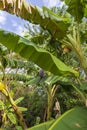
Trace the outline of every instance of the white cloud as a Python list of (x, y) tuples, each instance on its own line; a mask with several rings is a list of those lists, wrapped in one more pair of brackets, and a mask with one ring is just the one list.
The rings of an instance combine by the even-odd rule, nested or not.
[(6, 14), (4, 12), (0, 11), (0, 25), (5, 25), (6, 23)]
[(61, 6), (63, 4), (58, 0), (43, 0), (43, 4), (44, 2), (45, 6), (52, 7), (57, 6)]

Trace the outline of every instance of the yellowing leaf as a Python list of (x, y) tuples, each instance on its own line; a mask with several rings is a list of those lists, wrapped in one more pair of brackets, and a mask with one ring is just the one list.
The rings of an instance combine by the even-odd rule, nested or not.
[(3, 85), (0, 81), (0, 90), (1, 92), (4, 88), (4, 83)]

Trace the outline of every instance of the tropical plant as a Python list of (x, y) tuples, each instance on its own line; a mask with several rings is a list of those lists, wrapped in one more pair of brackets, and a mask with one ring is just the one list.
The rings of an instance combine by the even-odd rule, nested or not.
[(68, 111), (64, 114), (58, 119), (53, 122), (55, 123), (50, 124), (50, 126), (49, 128), (49, 123), (52, 123), (50, 122), (44, 123), (28, 129), (29, 130), (42, 130), (40, 129), (47, 130), (54, 130), (58, 129), (61, 130), (59, 129), (64, 130), (64, 129), (67, 130), (71, 130), (69, 129), (75, 130), (79, 130), (85, 128), (83, 129), (87, 128), (87, 123), (86, 125), (87, 117), (86, 118), (85, 113), (87, 113), (87, 108), (83, 108), (79, 107), (81, 108), (74, 108)]
[[(7, 100), (3, 102), (2, 101), (0, 101), (0, 111), (2, 111), (3, 114), (2, 115), (3, 130), (5, 127), (7, 127), (8, 124), (10, 124), (11, 127), (14, 126), (14, 127), (17, 127), (18, 121), (15, 114), (15, 115), (13, 107), (11, 105)], [(20, 98), (16, 100), (15, 100), (15, 104), (17, 104), (20, 103), (23, 100), (23, 97)], [(19, 109), (20, 111), (26, 111), (27, 109), (22, 107), (19, 107)], [(9, 121), (11, 122), (9, 123)], [(9, 119), (9, 120), (8, 120)], [(11, 124), (10, 124), (11, 123)]]
[[(83, 17), (87, 17), (87, 10), (86, 12), (87, 6), (87, 1), (85, 0), (75, 0), (69, 1), (65, 0), (66, 5), (68, 6), (67, 11), (71, 16), (71, 20), (70, 17), (66, 18), (61, 17), (54, 13), (49, 9), (45, 7), (41, 9), (37, 7), (34, 7), (30, 5), (23, 1), (16, 0), (16, 2), (12, 1), (8, 2), (9, 1), (1, 1), (0, 4), (0, 8), (1, 10), (5, 10), (12, 14), (15, 14), (31, 22), (36, 24), (40, 24), (41, 27), (46, 30), (51, 34), (53, 38), (59, 41), (67, 47), (67, 49), (71, 49), (75, 53), (79, 60), (80, 61), (82, 70), (84, 70), (84, 71), (87, 76), (87, 61), (85, 56), (84, 56), (81, 42), (86, 44), (86, 37), (84, 37), (84, 43), (81, 39), (82, 35), (86, 35), (87, 33), (85, 29), (84, 28), (84, 33), (81, 29), (80, 26), (82, 22)], [(73, 82), (69, 82), (82, 98), (86, 106), (86, 94), (85, 92), (85, 96), (82, 91), (76, 86), (79, 84), (81, 88), (83, 85), (77, 77), (79, 76), (79, 73), (66, 65), (56, 57), (49, 52), (32, 43), (32, 42), (15, 34), (11, 33), (1, 30), (0, 33), (0, 42), (8, 48), (13, 51), (19, 54), (23, 57), (34, 62), (35, 63), (45, 70), (50, 72), (54, 74), (54, 75), (67, 76), (73, 75)], [(87, 127), (86, 123), (87, 119), (86, 118), (85, 113), (87, 113), (87, 108), (74, 108), (67, 112), (58, 119), (55, 122), (49, 129), (49, 130), (60, 129), (69, 129), (78, 130), (82, 128), (83, 129)], [(70, 119), (73, 116), (72, 115), (74, 116), (71, 121)], [(37, 128), (39, 129), (40, 128), (41, 130), (41, 126)], [(70, 123), (68, 123), (67, 119), (68, 121), (69, 119)], [(47, 127), (43, 127), (44, 130)], [(61, 122), (65, 122), (64, 124)], [(81, 116), (82, 118), (78, 117)], [(30, 128), (33, 129), (35, 128)]]

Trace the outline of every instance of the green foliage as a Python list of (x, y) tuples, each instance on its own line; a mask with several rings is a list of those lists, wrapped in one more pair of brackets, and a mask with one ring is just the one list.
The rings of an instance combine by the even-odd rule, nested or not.
[(71, 110), (69, 109), (76, 107), (74, 106), (79, 107), (77, 106), (81, 107), (79, 106), (84, 106), (84, 103), (82, 99), (79, 95), (74, 89), (74, 88), (71, 87), (73, 86), (66, 84), (67, 85), (63, 84), (61, 86), (56, 93), (55, 97), (57, 97), (59, 102), (60, 102), (61, 112), (62, 114), (68, 110)]
[(22, 127), (20, 126), (16, 126), (16, 129), (18, 130), (22, 130)]
[(4, 106), (4, 104), (0, 99), (0, 110), (3, 110)]
[[(26, 39), (19, 36), (15, 34), (14, 34), (4, 31), (1, 30), (0, 33), (1, 43), (3, 44), (10, 49), (11, 49), (17, 53), (18, 53), (23, 57), (32, 61), (44, 69), (53, 73), (57, 75), (67, 75), (73, 74), (76, 76), (80, 75), (77, 73), (79, 72), (77, 72), (72, 69), (68, 67), (61, 61), (54, 56), (48, 52), (38, 47), (31, 42), (29, 43), (30, 42)], [(44, 65), (44, 61), (46, 61), (45, 63)], [(6, 40), (7, 39), (9, 40)], [(39, 59), (41, 60), (38, 60)]]
[(48, 122), (41, 124), (40, 124), (28, 129), (29, 130), (48, 130), (50, 127), (54, 122), (54, 120)]
[(74, 130), (78, 130), (87, 128), (87, 122), (86, 124), (87, 120), (87, 117), (85, 115), (87, 112), (87, 108), (74, 108), (68, 111), (64, 114), (58, 119), (54, 122), (54, 124), (48, 129), (51, 130), (61, 130), (59, 129), (64, 130), (65, 129), (66, 130), (70, 130), (70, 129)]
[(28, 111), (23, 112), (24, 117), (27, 124), (27, 126), (32, 127), (30, 126), (36, 125), (36, 120), (38, 116), (40, 119), (40, 123), (44, 121), (44, 116), (45, 110), (47, 107), (47, 98), (45, 90), (43, 90), (43, 87), (39, 86), (35, 86), (35, 87), (34, 89), (33, 85), (31, 89), (27, 88), (26, 87), (23, 91), (25, 92), (21, 94), (26, 98), (21, 102), (21, 103), (20, 105), (28, 109), (26, 110)]
[(16, 124), (16, 119), (15, 114), (14, 114), (10, 112), (10, 113), (7, 114), (8, 119), (14, 124)]
[(65, 129), (66, 130), (70, 129), (74, 130), (78, 130), (82, 129), (87, 128), (87, 122), (86, 124), (87, 118), (85, 115), (87, 112), (87, 108), (83, 108), (77, 107), (78, 108), (74, 108), (70, 110), (65, 113), (58, 119), (52, 124), (50, 125), (52, 126), (48, 127), (44, 126), (47, 124), (48, 126), (50, 122), (49, 122), (42, 124), (36, 126), (29, 129), (30, 130), (38, 130), (36, 129), (41, 130), (43, 130), (41, 129), (46, 130), (61, 130), (59, 129), (64, 130)]
[[(56, 96), (60, 96), (59, 100), (60, 100), (61, 103), (61, 96), (63, 100), (64, 97), (68, 98), (69, 98), (67, 102), (64, 98), (64, 100), (65, 106), (66, 104), (66, 109), (72, 108), (73, 104), (77, 105), (77, 100), (82, 98), (85, 103), (86, 103), (86, 96), (87, 95), (82, 92), (87, 92), (86, 90), (85, 83), (80, 83), (76, 77), (79, 76), (79, 72), (73, 70), (72, 68), (75, 68), (75, 64), (74, 63), (73, 67), (71, 62), (70, 64), (69, 58), (65, 58), (70, 54), (61, 50), (62, 54), (59, 56), (64, 56), (59, 59), (56, 57), (58, 53), (54, 53), (54, 55), (50, 53), (52, 51), (47, 51), (39, 46), (39, 44), (35, 45), (35, 40), (37, 44), (37, 42), (42, 42), (38, 40), (42, 37), (42, 41), (44, 42), (44, 39), (48, 40), (50, 45), (51, 45), (53, 51), (59, 51), (58, 49), (59, 45), (64, 43), (69, 51), (72, 51), (76, 53), (81, 63), (82, 67), (83, 68), (87, 76), (87, 66), (86, 57), (84, 57), (83, 49), (81, 45), (81, 42), (86, 44), (86, 35), (87, 31), (80, 23), (85, 15), (86, 18), (87, 14), (87, 5), (86, 0), (65, 0), (65, 2), (68, 6), (67, 11), (69, 12), (67, 13), (63, 12), (63, 10), (61, 10), (60, 14), (63, 13), (62, 17), (57, 15), (57, 13), (54, 13), (49, 9), (45, 7), (44, 6), (41, 10), (39, 7), (34, 7), (30, 5), (28, 5), (23, 1), (20, 5), (20, 10), (18, 6), (17, 4), (16, 6), (16, 12), (15, 9), (15, 5), (14, 7), (10, 9), (8, 8), (4, 9), (11, 13), (12, 13), (13, 9), (15, 14), (33, 23), (38, 24), (44, 29), (48, 31), (48, 32), (43, 34), (47, 34), (47, 35), (40, 36), (35, 38), (33, 37), (28, 40), (19, 36), (18, 35), (1, 30), (0, 33), (0, 43), (8, 48), (13, 51), (17, 53), (28, 60), (29, 60), (35, 63), (45, 70), (50, 72), (54, 74), (43, 78), (39, 76), (33, 79), (33, 77), (38, 76), (34, 72), (32, 78), (28, 77), (19, 76), (19, 79), (16, 78), (16, 81), (16, 85), (19, 81), (18, 82), (17, 80), (23, 80), (23, 81), (27, 83), (23, 83), (29, 87), (24, 91), (24, 89), (20, 89), (20, 92), (25, 95), (25, 99), (23, 103), (22, 98), (17, 99), (14, 103), (20, 103), (18, 102), (22, 101), (23, 106), (27, 107), (28, 112), (24, 112), (24, 117), (26, 118), (26, 122), (30, 122), (30, 126), (35, 124), (36, 122), (37, 117), (39, 117), (42, 123), (43, 119), (44, 111), (44, 109), (46, 110), (52, 102), (48, 104), (47, 103), (47, 90), (54, 90), (55, 85), (61, 85), (63, 88), (66, 83), (67, 88), (66, 91), (72, 90), (71, 86), (78, 92), (77, 96), (75, 92), (75, 98), (72, 98), (72, 94), (70, 99), (69, 97), (70, 95), (67, 97), (67, 95), (68, 94), (60, 92), (62, 96), (58, 95)], [(76, 130), (83, 129), (87, 128), (87, 117), (84, 115), (87, 114), (87, 108), (75, 108), (70, 110), (57, 119), (54, 124), (50, 127), (48, 121), (47, 123), (30, 128), (32, 130), (37, 129), (58, 130), (66, 130), (71, 129)], [(13, 109), (10, 109), (11, 106), (8, 102), (6, 105), (6, 115), (13, 124), (16, 124), (16, 118), (15, 118), (13, 113)], [(0, 54), (2, 55), (0, 58), (3, 69), (7, 68), (7, 63), (6, 54), (2, 53), (5, 52), (1, 46), (0, 50), (1, 50)], [(21, 68), (25, 65), (21, 66), (22, 61), (19, 63), (18, 61), (10, 60), (9, 65), (13, 67), (11, 68), (17, 68), (15, 67)], [(3, 110), (5, 106), (1, 101), (0, 104), (0, 109)], [(61, 59), (68, 64), (71, 65), (72, 67), (71, 68), (64, 64), (60, 59)], [(22, 111), (26, 111), (26, 108), (21, 107), (17, 107)], [(4, 7), (1, 0), (0, 7), (1, 9)], [(50, 99), (48, 96), (48, 100), (53, 98), (52, 94), (51, 92), (50, 97)], [(6, 6), (8, 7), (8, 2), (4, 1)], [(72, 62), (76, 60), (75, 57), (73, 59), (72, 57)], [(50, 85), (48, 86), (53, 85), (53, 89), (52, 86), (48, 88), (47, 84)], [(18, 93), (17, 92), (17, 96), (20, 96), (21, 93)], [(33, 118), (33, 123), (29, 120)], [(79, 82), (80, 86), (81, 87), (77, 87), (78, 84)], [(36, 86), (36, 90), (34, 90), (34, 85)], [(79, 65), (81, 65), (76, 63), (77, 68)], [(21, 87), (19, 85), (19, 88), (15, 88), (18, 90)], [(26, 91), (30, 91), (30, 93), (27, 93)], [(64, 77), (62, 76), (67, 76), (68, 74), (68, 77)], [(17, 127), (17, 129), (22, 129), (18, 127)], [(17, 3), (19, 1), (16, 1), (16, 5)], [(42, 87), (46, 89), (43, 90)], [(82, 41), (80, 38), (82, 38), (83, 37)], [(44, 103), (45, 101), (45, 105), (43, 105)], [(30, 42), (33, 41), (34, 43)], [(81, 69), (77, 70), (80, 71)], [(51, 35), (49, 35), (50, 32)], [(29, 70), (26, 71), (29, 72)], [(74, 18), (75, 20), (72, 19)], [(63, 39), (62, 41), (60, 40)], [(26, 69), (28, 68), (23, 68)], [(58, 76), (53, 76), (56, 75)], [(58, 77), (61, 76), (63, 77)], [(30, 88), (29, 86), (30, 83)], [(72, 92), (69, 93), (71, 94)], [(26, 95), (29, 94), (31, 95)], [(29, 103), (27, 102), (30, 101)]]
[(3, 113), (2, 116), (3, 125), (4, 127), (7, 121), (7, 117), (9, 122), (10, 120), (11, 124), (16, 124), (17, 123), (16, 114), (15, 116), (14, 111), (11, 106), (9, 102), (2, 103), (4, 102), (0, 101), (0, 106), (2, 106), (0, 109)]
[(68, 6), (67, 12), (68, 11), (73, 17), (74, 15), (74, 17), (77, 22), (81, 22), (82, 18), (84, 17), (85, 7), (87, 5), (86, 0), (65, 0), (65, 2)]
[(25, 97), (21, 97), (15, 100), (15, 104), (17, 104), (21, 102), (24, 98)]
[[(63, 38), (66, 32), (69, 25), (69, 23), (68, 19), (63, 19), (65, 18), (60, 17), (54, 13), (49, 9), (45, 7), (42, 8), (42, 9), (38, 7), (34, 7), (29, 5), (30, 7), (31, 12), (30, 13), (27, 9), (27, 6), (25, 6), (25, 2), (22, 9), (23, 9), (23, 12), (21, 12), (23, 17), (25, 17), (25, 19), (36, 24), (40, 24), (40, 26), (44, 29), (49, 31), (55, 38), (59, 38), (59, 39)], [(24, 12), (26, 12), (26, 17), (24, 16)], [(56, 32), (55, 30), (56, 28)], [(62, 32), (62, 36), (61, 34)]]
[[(2, 128), (3, 130), (6, 126), (6, 129), (8, 125), (9, 127), (9, 129), (13, 127), (14, 125), (14, 127), (17, 126), (18, 122), (18, 120), (13, 108), (12, 107), (12, 106), (9, 101), (5, 100), (3, 103), (0, 99), (0, 109), (2, 112), (2, 119), (3, 125), (2, 123)], [(15, 100), (15, 104), (16, 104), (20, 103), (23, 99), (23, 97), (18, 98), (20, 99)], [(27, 111), (27, 109), (23, 107), (18, 107), (18, 108), (21, 112), (26, 111)]]

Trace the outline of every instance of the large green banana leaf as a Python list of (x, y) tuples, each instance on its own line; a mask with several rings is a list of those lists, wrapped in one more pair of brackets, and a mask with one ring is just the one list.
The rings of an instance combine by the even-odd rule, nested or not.
[(61, 117), (56, 120), (54, 121), (56, 122), (51, 121), (53, 122), (49, 122), (43, 123), (34, 127), (29, 128), (28, 130), (87, 130), (87, 115), (86, 117), (87, 113), (87, 108), (83, 107), (76, 107), (78, 108), (74, 108), (64, 113)]
[(35, 63), (45, 70), (49, 71), (56, 75), (68, 75), (72, 74), (76, 76), (78, 76), (79, 75), (77, 71), (75, 71), (69, 67), (67, 66), (61, 61), (53, 55), (52, 54), (37, 46), (28, 40), (17, 35), (6, 31), (0, 30), (0, 43), (4, 45), (8, 48), (19, 54), (23, 57)]
[(72, 15), (73, 15), (76, 21), (79, 22), (81, 21), (85, 14), (86, 17), (86, 12), (87, 0), (65, 0), (65, 2), (68, 6), (68, 7), (67, 11)]
[(54, 122), (54, 120), (50, 121), (49, 121), (35, 126), (28, 129), (29, 130), (48, 130), (50, 127)]
[(85, 8), (84, 13), (85, 11), (84, 15), (87, 19), (87, 5), (86, 3)]
[(74, 108), (70, 110), (65, 113), (58, 119), (54, 122), (54, 124), (47, 130), (87, 130), (87, 108), (83, 108), (82, 106), (82, 108), (78, 107), (79, 108)]
[[(64, 37), (68, 28), (69, 24), (69, 19), (60, 17), (54, 13), (49, 9), (45, 7), (42, 8), (42, 9), (38, 7), (34, 6), (32, 6), (24, 1), (25, 0), (13, 0), (9, 1), (1, 0), (0, 3), (0, 10), (4, 10), (12, 14), (17, 14), (15, 15), (19, 16), (24, 19), (30, 21), (31, 23), (38, 24), (43, 28), (46, 30), (48, 30), (51, 34), (51, 35), (57, 39), (60, 39)], [(17, 3), (19, 2), (20, 4)], [(3, 4), (4, 2), (4, 6)]]

